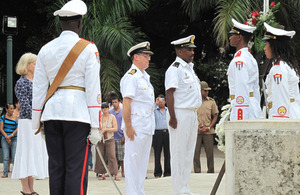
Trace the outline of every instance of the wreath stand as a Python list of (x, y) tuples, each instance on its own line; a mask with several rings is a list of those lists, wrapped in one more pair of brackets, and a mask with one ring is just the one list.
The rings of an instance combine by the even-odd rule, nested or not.
[(212, 190), (210, 194), (211, 195), (215, 195), (220, 184), (222, 179), (225, 172), (225, 159), (224, 162), (219, 173), (214, 185)]

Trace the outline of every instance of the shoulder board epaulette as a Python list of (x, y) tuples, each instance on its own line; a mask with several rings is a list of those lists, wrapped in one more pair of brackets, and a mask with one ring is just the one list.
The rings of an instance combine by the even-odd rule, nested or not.
[(138, 71), (136, 69), (133, 69), (129, 72), (127, 73), (132, 75), (136, 73)]
[(179, 62), (175, 62), (172, 66), (173, 66), (178, 68), (180, 64)]
[(234, 56), (236, 57), (240, 57), (242, 52), (240, 51)]
[(215, 101), (213, 98), (209, 97), (209, 100)]
[(94, 42), (87, 40), (83, 38), (81, 38), (81, 39), (89, 42), (93, 44), (96, 44)]

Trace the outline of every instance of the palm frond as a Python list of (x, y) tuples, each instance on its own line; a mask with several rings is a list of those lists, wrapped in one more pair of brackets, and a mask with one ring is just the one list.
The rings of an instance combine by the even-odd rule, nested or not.
[(182, 7), (184, 12), (189, 16), (191, 21), (193, 21), (197, 19), (201, 14), (202, 11), (205, 11), (215, 7), (217, 4), (219, 0), (183, 0), (182, 3)]
[(240, 22), (246, 21), (245, 20), (247, 16), (253, 9), (258, 7), (257, 1), (253, 0), (220, 0), (218, 5), (217, 8), (216, 16), (213, 21), (214, 23), (214, 35), (216, 38), (216, 42), (219, 46), (224, 47), (228, 47), (228, 33), (232, 25), (231, 19), (233, 18)]
[(298, 31), (300, 30), (300, 26), (294, 24), (299, 24), (300, 20), (300, 1), (298, 0), (294, 0), (286, 1), (288, 0), (284, 0), (280, 2), (280, 12), (276, 15), (280, 16), (278, 18), (282, 24), (286, 26), (286, 28), (290, 30), (291, 29)]
[(110, 91), (114, 91), (120, 94), (120, 88), (119, 83), (120, 79), (120, 75), (118, 66), (111, 60), (108, 59), (104, 57), (101, 60), (100, 77), (101, 81), (101, 85), (102, 97), (105, 97), (108, 92)]
[(128, 59), (126, 54), (128, 50), (135, 42), (138, 38), (139, 37), (136, 36), (140, 34), (130, 21), (125, 17), (121, 17), (123, 18), (116, 19), (114, 20), (110, 18), (109, 17), (98, 32), (97, 30), (95, 42), (99, 48), (100, 48), (107, 54), (108, 54), (117, 60), (124, 60)]

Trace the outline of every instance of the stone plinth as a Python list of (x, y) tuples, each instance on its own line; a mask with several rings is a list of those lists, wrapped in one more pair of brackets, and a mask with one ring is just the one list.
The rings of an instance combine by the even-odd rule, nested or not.
[(300, 120), (246, 120), (244, 121), (225, 122), (225, 134), (226, 150), (225, 154), (226, 164), (226, 195), (300, 195)]

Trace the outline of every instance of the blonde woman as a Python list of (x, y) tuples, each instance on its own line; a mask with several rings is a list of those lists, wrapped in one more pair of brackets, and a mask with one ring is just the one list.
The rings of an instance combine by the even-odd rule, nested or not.
[(32, 129), (32, 86), (35, 64), (38, 57), (34, 54), (30, 53), (26, 53), (22, 55), (17, 65), (16, 70), (17, 74), (21, 75), (20, 79), (16, 82), (15, 89), (15, 93), (17, 98), (20, 105), (19, 117), (18, 124), (18, 136), (16, 153), (15, 158), (14, 166), (11, 179), (21, 179), (22, 189), (21, 194), (26, 195), (37, 195), (33, 188), (34, 178), (43, 179), (48, 177), (48, 157), (45, 143), (40, 134), (36, 135), (34, 134), (35, 130)]

